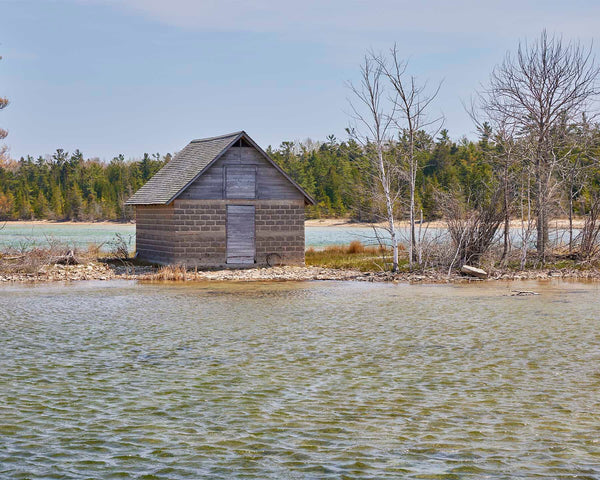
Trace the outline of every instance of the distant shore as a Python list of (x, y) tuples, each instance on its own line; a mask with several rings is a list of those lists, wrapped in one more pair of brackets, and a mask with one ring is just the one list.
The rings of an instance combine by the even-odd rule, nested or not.
[[(48, 225), (57, 226), (78, 226), (82, 227), (89, 226), (131, 225), (136, 222), (100, 221), (95, 222), (36, 220), (21, 220), (19, 221), (0, 221), (0, 229), (3, 225), (12, 226), (21, 226), (25, 227), (30, 226)], [(305, 227), (311, 228), (316, 227), (357, 228), (385, 227), (385, 223), (379, 223), (357, 222), (347, 218), (325, 218), (321, 219), (309, 219), (305, 221)], [(566, 229), (570, 226), (568, 219), (555, 219), (550, 222), (550, 229)], [(428, 228), (446, 228), (446, 222), (439, 220), (433, 220), (435, 221), (425, 222), (421, 225), (417, 224), (417, 229), (420, 225), (423, 229)], [(573, 219), (573, 227), (578, 229), (583, 227), (584, 219)], [(407, 221), (397, 221), (397, 228), (409, 228), (409, 222)], [(521, 224), (519, 220), (512, 220), (510, 226), (514, 229), (521, 228)]]
[[(357, 222), (347, 218), (326, 218), (324, 219), (310, 219), (305, 221), (305, 227), (340, 227), (371, 228), (372, 226), (383, 227), (388, 226), (383, 222), (377, 223)], [(420, 226), (423, 230), (427, 228), (446, 228), (446, 223), (442, 220), (435, 220), (416, 225), (417, 230)], [(550, 221), (550, 229), (569, 229), (569, 219), (556, 219)], [(573, 227), (578, 229), (583, 227), (584, 223), (584, 219), (573, 219)], [(410, 225), (409, 221), (396, 221), (397, 228), (408, 228)], [(513, 229), (521, 228), (521, 224), (520, 220), (512, 220), (509, 227)]]

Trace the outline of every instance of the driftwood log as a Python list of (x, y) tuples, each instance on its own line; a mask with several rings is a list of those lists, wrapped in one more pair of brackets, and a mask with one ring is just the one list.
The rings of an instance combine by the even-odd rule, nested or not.
[(0, 260), (13, 261), (22, 259), (26, 257), (26, 255), (7, 256), (5, 255), (0, 254)]
[(488, 276), (487, 272), (481, 269), (467, 265), (463, 265), (461, 268), (461, 272), (467, 275), (475, 277), (484, 279), (488, 277)]
[(55, 264), (72, 265), (76, 265), (80, 264), (79, 260), (76, 257), (73, 251), (74, 250), (69, 250), (66, 254), (59, 256), (53, 258), (51, 262), (51, 263)]

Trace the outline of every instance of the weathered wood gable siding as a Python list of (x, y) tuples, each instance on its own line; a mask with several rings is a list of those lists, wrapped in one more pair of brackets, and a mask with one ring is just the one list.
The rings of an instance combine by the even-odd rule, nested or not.
[(255, 199), (257, 196), (257, 190), (256, 177), (257, 169), (255, 166), (233, 165), (224, 166), (225, 188), (225, 197), (232, 199)]
[(226, 194), (227, 188), (225, 171), (228, 167), (241, 166), (247, 167), (254, 166), (256, 170), (256, 199), (271, 200), (299, 200), (304, 198), (301, 192), (292, 184), (253, 147), (231, 147), (221, 158), (185, 190), (178, 198), (184, 200), (213, 200), (234, 198)]

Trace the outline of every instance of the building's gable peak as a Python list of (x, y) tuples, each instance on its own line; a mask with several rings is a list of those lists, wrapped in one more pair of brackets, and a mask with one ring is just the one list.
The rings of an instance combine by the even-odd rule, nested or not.
[(136, 205), (169, 204), (183, 192), (197, 179), (204, 173), (238, 141), (242, 140), (255, 149), (296, 188), (300, 191), (309, 204), (316, 204), (313, 198), (309, 195), (278, 165), (268, 155), (245, 131), (240, 131), (229, 134), (193, 140), (185, 147), (169, 162), (160, 170), (127, 201), (126, 205)]

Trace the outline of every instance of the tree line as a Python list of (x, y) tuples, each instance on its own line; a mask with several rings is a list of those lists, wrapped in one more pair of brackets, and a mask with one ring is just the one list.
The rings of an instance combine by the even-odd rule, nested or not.
[(48, 219), (52, 220), (97, 221), (101, 220), (128, 221), (133, 219), (133, 212), (131, 208), (124, 205), (125, 201), (170, 159), (171, 155), (145, 154), (138, 160), (127, 160), (121, 154), (107, 163), (96, 159), (85, 159), (83, 154), (77, 150), (71, 154), (59, 148), (52, 156), (35, 158), (28, 156), (16, 161), (6, 159), (0, 167), (0, 219), (17, 220)]
[[(79, 150), (71, 153), (59, 149), (51, 156), (34, 158), (29, 156), (16, 160), (5, 160), (0, 166), (0, 219), (23, 220), (40, 219), (94, 221), (105, 220), (128, 221), (133, 219), (133, 211), (123, 203), (171, 158), (171, 154), (145, 154), (139, 159), (126, 159), (120, 154), (107, 163), (95, 158), (86, 158)], [(308, 209), (308, 216), (313, 218), (346, 217), (362, 222), (380, 221), (380, 209), (372, 192), (373, 168), (363, 147), (352, 138), (342, 141), (331, 135), (325, 141), (284, 142), (276, 148), (268, 147), (267, 153), (296, 181), (316, 199), (317, 205)], [(415, 202), (417, 214), (425, 220), (440, 219), (444, 213), (440, 199), (445, 194), (453, 195), (470, 208), (477, 208), (490, 201), (497, 178), (505, 166), (499, 157), (507, 151), (490, 125), (485, 124), (479, 138), (474, 141), (463, 138), (457, 141), (451, 139), (447, 130), (441, 130), (435, 138), (419, 131), (419, 143), (428, 147), (418, 152), (415, 187)], [(562, 190), (554, 199), (553, 215), (566, 218), (571, 211), (576, 215), (583, 215), (589, 210), (590, 200), (600, 186), (600, 126), (589, 124), (583, 129), (573, 129), (572, 135), (586, 137), (586, 148), (580, 148), (581, 138), (566, 149), (571, 153), (561, 172)], [(522, 177), (529, 174), (524, 164), (509, 164), (509, 187), (511, 199), (523, 191)], [(396, 204), (395, 218), (408, 218), (408, 200)], [(409, 198), (409, 185), (399, 175), (398, 182)], [(394, 148), (390, 145), (389, 155), (393, 155)]]

